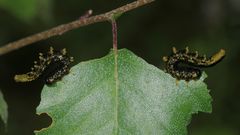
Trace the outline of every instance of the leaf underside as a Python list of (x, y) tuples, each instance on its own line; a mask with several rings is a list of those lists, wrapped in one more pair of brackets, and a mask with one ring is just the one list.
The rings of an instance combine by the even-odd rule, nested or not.
[(112, 52), (103, 58), (80, 63), (72, 68), (69, 74), (60, 81), (50, 86), (44, 86), (41, 96), (41, 102), (37, 109), (37, 114), (46, 113), (52, 118), (52, 124), (47, 128), (34, 132), (38, 135), (187, 135), (187, 125), (189, 124), (192, 114), (200, 111), (207, 112), (211, 112), (211, 98), (206, 85), (203, 81), (206, 77), (206, 73), (197, 81), (191, 81), (187, 84), (184, 80), (178, 82), (168, 74), (141, 59), (131, 52), (125, 49), (123, 49), (118, 52), (117, 66), (118, 76), (116, 76), (115, 70), (114, 53)]
[(0, 116), (4, 123), (5, 124), (7, 124), (8, 114), (7, 108), (7, 104), (4, 99), (2, 94), (0, 90)]

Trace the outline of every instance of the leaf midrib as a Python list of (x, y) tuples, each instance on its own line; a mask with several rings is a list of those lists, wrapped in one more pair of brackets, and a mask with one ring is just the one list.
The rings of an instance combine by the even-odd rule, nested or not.
[(114, 70), (115, 86), (115, 135), (118, 135), (119, 131), (118, 128), (119, 130), (118, 125), (119, 123), (118, 122), (119, 102), (119, 83), (118, 68), (118, 52), (116, 51), (114, 51)]

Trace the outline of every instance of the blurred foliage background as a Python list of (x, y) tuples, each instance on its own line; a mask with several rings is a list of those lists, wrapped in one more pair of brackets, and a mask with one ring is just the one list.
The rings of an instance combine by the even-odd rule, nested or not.
[[(239, 89), (240, 49), (240, 0), (156, 0), (156, 2), (124, 14), (118, 21), (119, 35), (119, 48), (127, 48), (150, 63), (162, 69), (163, 67), (162, 56), (167, 55), (171, 52), (172, 45), (178, 48), (183, 48), (188, 45), (191, 50), (197, 50), (201, 54), (206, 54), (208, 56), (222, 48), (226, 49), (227, 56), (223, 61), (213, 68), (206, 69), (208, 76), (206, 82), (213, 98), (213, 110), (212, 114), (199, 113), (198, 115), (194, 115), (188, 130), (190, 135), (240, 135), (240, 93)], [(75, 64), (96, 58), (102, 57), (108, 53), (112, 46), (111, 26), (109, 22), (99, 23), (77, 29), (60, 36), (39, 42), (2, 56), (0, 56), (0, 87), (9, 107), (9, 121), (5, 132), (3, 122), (0, 122), (0, 135), (33, 135), (33, 130), (46, 127), (51, 123), (51, 119), (46, 115), (36, 115), (35, 110), (40, 101), (40, 94), (43, 84), (41, 80), (34, 81), (29, 83), (15, 83), (13, 79), (14, 75), (20, 73), (28, 72), (33, 63), (37, 58), (38, 52), (46, 52), (50, 46), (60, 49), (65, 47), (68, 51), (75, 59)], [(133, 1), (134, 0), (121, 0), (117, 1), (107, 0), (102, 1), (72, 0), (65, 1), (63, 0), (0, 0), (0, 46), (7, 43), (50, 28), (57, 25), (78, 19), (84, 13), (89, 9), (94, 10), (94, 15), (102, 13)]]

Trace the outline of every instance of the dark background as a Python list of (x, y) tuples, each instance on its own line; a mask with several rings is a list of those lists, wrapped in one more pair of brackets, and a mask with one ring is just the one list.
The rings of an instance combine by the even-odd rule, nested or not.
[[(118, 21), (119, 39), (119, 48), (127, 48), (150, 63), (160, 68), (163, 68), (162, 56), (167, 55), (171, 52), (172, 45), (178, 48), (183, 48), (188, 45), (191, 50), (197, 50), (201, 54), (207, 54), (208, 57), (223, 47), (226, 51), (227, 57), (220, 63), (214, 67), (206, 69), (208, 76), (206, 80), (210, 93), (213, 98), (213, 112), (210, 114), (201, 113), (194, 115), (188, 130), (190, 135), (240, 135), (240, 93), (239, 89), (240, 49), (240, 0), (156, 0), (156, 2), (124, 14)], [(65, 47), (68, 51), (75, 59), (75, 64), (80, 62), (102, 57), (108, 53), (112, 46), (111, 24), (107, 22), (95, 24), (77, 29), (60, 36), (39, 42), (2, 56), (0, 56), (0, 88), (9, 107), (9, 121), (7, 127), (7, 135), (33, 135), (33, 130), (47, 127), (51, 121), (49, 117), (44, 115), (39, 116), (35, 114), (35, 110), (40, 101), (40, 94), (43, 84), (40, 80), (34, 81), (30, 83), (15, 83), (13, 79), (14, 74), (28, 72), (39, 52), (46, 52), (50, 46), (61, 49)], [(102, 1), (98, 0), (77, 0), (32, 0), (4, 1), (0, 0), (0, 46), (4, 44), (47, 29), (60, 24), (75, 20), (80, 17), (83, 13), (89, 9), (93, 9), (95, 15), (108, 11), (132, 1), (126, 0), (116, 0), (118, 1), (106, 0)], [(4, 135), (4, 125), (0, 121), (0, 135)]]

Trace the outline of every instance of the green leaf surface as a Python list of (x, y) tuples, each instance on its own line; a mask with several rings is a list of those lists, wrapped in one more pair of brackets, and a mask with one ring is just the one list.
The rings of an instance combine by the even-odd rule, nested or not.
[(3, 97), (3, 95), (0, 90), (0, 116), (4, 123), (7, 124), (8, 115), (7, 106), (7, 105)]
[[(205, 73), (198, 81), (191, 81), (187, 84), (184, 80), (178, 82), (168, 74), (141, 59), (131, 52), (125, 49), (123, 49), (118, 52), (117, 66), (115, 66), (114, 56), (113, 52), (103, 58), (80, 63), (72, 68), (69, 75), (65, 76), (62, 80), (50, 86), (44, 86), (41, 96), (41, 102), (37, 109), (37, 114), (46, 113), (52, 118), (52, 124), (47, 128), (34, 132), (38, 135), (187, 135), (187, 125), (189, 124), (192, 114), (200, 111), (207, 112), (211, 112), (211, 98), (206, 85), (203, 81), (206, 77)], [(118, 72), (114, 72), (116, 67)]]

